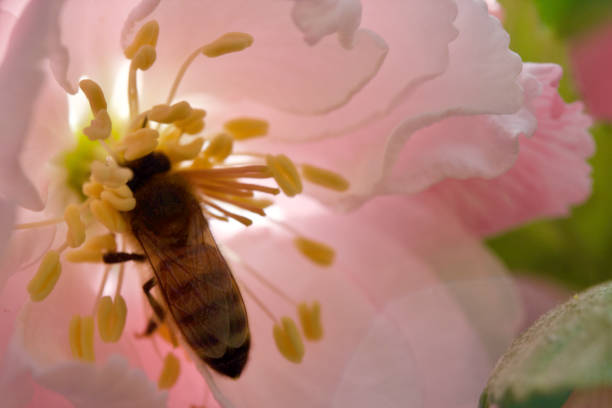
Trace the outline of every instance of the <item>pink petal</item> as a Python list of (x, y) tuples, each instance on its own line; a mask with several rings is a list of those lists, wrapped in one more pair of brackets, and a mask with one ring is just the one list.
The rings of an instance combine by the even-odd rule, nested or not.
[(554, 65), (536, 64), (525, 64), (526, 74), (537, 78), (541, 83), (541, 94), (531, 102), (531, 109), (538, 120), (538, 128), (532, 138), (520, 137), (520, 151), (515, 164), (508, 172), (494, 179), (447, 180), (427, 191), (424, 196), (449, 206), (470, 229), (480, 235), (490, 235), (515, 225), (540, 217), (567, 215), (570, 207), (585, 200), (591, 192), (590, 167), (585, 160), (594, 153), (594, 142), (588, 130), (592, 120), (583, 113), (581, 103), (565, 104), (557, 93), (558, 82), (562, 73), (560, 68)]
[[(144, 99), (151, 105), (164, 102), (177, 72), (188, 55), (203, 45), (230, 31), (248, 32), (256, 39), (252, 47), (242, 52), (213, 59), (197, 58), (188, 71), (180, 88), (177, 99), (188, 93), (201, 92), (236, 101), (243, 99), (256, 100), (285, 110), (302, 113), (323, 112), (342, 105), (376, 73), (388, 49), (377, 35), (365, 30), (358, 30), (351, 34), (353, 40), (351, 49), (345, 49), (336, 38), (330, 36), (320, 39), (315, 46), (308, 45), (292, 19), (293, 2), (272, 1), (244, 2), (235, 0), (219, 2), (190, 0), (183, 2), (179, 8), (173, 2), (162, 2), (152, 16), (160, 22), (160, 35), (156, 65), (143, 78)], [(334, 10), (331, 25), (340, 30), (348, 20), (354, 21), (354, 6), (350, 5)], [(298, 25), (309, 25), (302, 13), (307, 5), (301, 4), (297, 13)], [(353, 21), (351, 31), (357, 29)]]
[(597, 118), (607, 120), (612, 120), (612, 79), (610, 75), (612, 68), (612, 23), (608, 22), (574, 41), (571, 48), (571, 59), (577, 84), (589, 111)]
[[(324, 210), (300, 208), (311, 216), (301, 220), (288, 214), (288, 222), (310, 237), (320, 238), (337, 250), (337, 259), (332, 270), (319, 270), (297, 254), (289, 241), (266, 231), (246, 233), (230, 243), (230, 247), (261, 273), (280, 286), (296, 300), (321, 300), (326, 337), (319, 343), (306, 343), (305, 359), (298, 367), (287, 362), (279, 355), (271, 341), (272, 323), (245, 294), (254, 340), (251, 359), (239, 382), (217, 379), (217, 383), (234, 406), (247, 407), (268, 406), (316, 407), (321, 406), (347, 406), (364, 407), (382, 403), (387, 395), (391, 405), (457, 406), (465, 402), (476, 403), (480, 389), (496, 359), (509, 343), (520, 321), (517, 298), (512, 291), (512, 283), (503, 276), (503, 267), (461, 229), (460, 225), (441, 213), (396, 199), (378, 199), (353, 214), (342, 217), (327, 215)], [(296, 314), (291, 306), (273, 296), (242, 269), (238, 266), (233, 269), (240, 280), (251, 287), (278, 316)], [(274, 400), (269, 399), (269, 391), (274, 389)]]
[(2, 61), (4, 56), (5, 51), (9, 41), (9, 37), (14, 24), (16, 19), (14, 15), (4, 10), (0, 9), (0, 61)]

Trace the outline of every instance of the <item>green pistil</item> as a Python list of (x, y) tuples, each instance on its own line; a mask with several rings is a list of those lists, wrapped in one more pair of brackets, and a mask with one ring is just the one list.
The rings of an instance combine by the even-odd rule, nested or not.
[(82, 191), (82, 186), (88, 179), (90, 175), (90, 165), (95, 160), (103, 160), (105, 156), (104, 150), (99, 143), (90, 141), (85, 134), (80, 131), (76, 137), (76, 145), (73, 149), (63, 153), (60, 159), (67, 172), (67, 183), (70, 189), (77, 193), (83, 200), (86, 198)]

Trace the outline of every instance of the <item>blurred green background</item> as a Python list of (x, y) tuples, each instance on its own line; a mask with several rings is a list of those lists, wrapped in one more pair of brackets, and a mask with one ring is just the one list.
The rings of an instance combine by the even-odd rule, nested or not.
[[(544, 276), (564, 284), (572, 289), (578, 290), (612, 278), (612, 124), (598, 123), (591, 129), (597, 144), (597, 153), (591, 160), (594, 181), (593, 193), (589, 201), (573, 210), (570, 218), (539, 221), (489, 240), (488, 245), (502, 258), (509, 268), (519, 273)], [(568, 46), (574, 38), (612, 15), (612, 0), (499, 0), (505, 10), (505, 26), (512, 38), (511, 48), (520, 54), (525, 61), (558, 63), (564, 67), (565, 73), (559, 90), (566, 101), (579, 99), (573, 80), (568, 55)]]

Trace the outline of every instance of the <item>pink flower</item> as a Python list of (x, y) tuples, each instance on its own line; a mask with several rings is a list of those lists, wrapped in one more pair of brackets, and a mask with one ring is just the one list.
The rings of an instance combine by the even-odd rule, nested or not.
[(597, 119), (612, 121), (612, 79), (610, 75), (612, 68), (612, 23), (608, 22), (593, 29), (589, 32), (580, 36), (574, 40), (571, 49), (571, 59), (577, 84), (589, 110)]
[[(129, 145), (126, 94), (123, 50), (131, 44), (136, 31), (153, 18), (159, 23), (159, 41), (140, 43), (155, 49), (155, 64), (135, 77), (140, 90), (138, 110), (132, 92), (131, 109), (155, 117), (150, 107), (164, 103), (177, 71), (189, 53), (227, 32), (249, 32), (256, 42), (242, 51), (215, 58), (196, 57), (188, 68), (174, 99), (206, 109), (206, 147), (223, 128), (240, 138), (228, 123), (237, 117), (259, 119), (249, 123), (266, 136), (236, 142), (232, 159), (262, 165), (261, 154), (286, 154), (297, 163), (328, 169), (323, 183), (299, 165), (306, 195), (317, 198), (278, 199), (270, 214), (248, 229), (228, 230), (210, 221), (236, 276), (272, 311), (272, 319), (245, 290), (253, 346), (246, 369), (238, 380), (210, 376), (207, 388), (195, 364), (155, 335), (155, 342), (132, 336), (144, 328), (151, 309), (142, 305), (141, 278), (131, 265), (124, 275), (110, 272), (101, 293), (126, 298), (128, 312), (123, 334), (117, 343), (106, 343), (94, 332), (95, 363), (85, 362), (87, 342), (82, 339), (79, 361), (70, 346), (69, 323), (74, 314), (86, 316), (98, 305), (103, 268), (61, 261), (64, 271), (44, 302), (26, 302), (25, 287), (35, 273), (42, 255), (64, 238), (65, 226), (15, 232), (0, 272), (2, 325), (0, 389), (9, 406), (37, 405), (66, 404), (66, 399), (78, 406), (187, 406), (191, 404), (251, 406), (473, 406), (490, 368), (522, 322), (518, 299), (500, 264), (479, 244), (480, 237), (537, 217), (557, 215), (585, 197), (590, 188), (585, 160), (592, 152), (592, 142), (585, 130), (590, 123), (577, 105), (567, 106), (556, 96), (557, 67), (544, 65), (523, 66), (519, 58), (508, 50), (508, 37), (480, 0), (422, 0), (378, 2), (302, 0), (293, 2), (185, 1), (180, 4), (156, 1), (96, 3), (31, 0), (18, 15), (4, 54), (0, 71), (2, 123), (7, 123), (2, 160), (3, 234), (8, 238), (15, 205), (35, 210), (42, 205), (35, 191), (47, 192), (46, 213), (57, 216), (56, 204), (67, 201), (66, 181), (79, 172), (67, 164), (50, 174), (46, 159), (74, 149), (74, 135), (90, 124), (90, 112), (81, 93), (67, 102), (66, 92), (74, 93), (83, 74), (96, 82), (107, 96), (108, 110), (92, 102), (96, 130), (105, 133), (103, 109), (124, 140), (106, 140), (115, 156), (143, 146), (144, 136)], [(301, 364), (290, 363), (277, 350), (272, 337), (273, 319), (297, 314), (291, 301), (320, 300), (325, 337), (308, 343)], [(295, 236), (314, 238), (332, 246), (335, 257), (332, 268), (321, 270), (294, 248)], [(180, 360), (181, 373), (168, 394), (154, 386), (167, 352)], [(158, 140), (162, 149), (184, 168), (195, 159), (172, 143), (170, 131)], [(114, 192), (93, 170), (92, 189)], [(276, 295), (256, 274), (262, 274), (292, 300)], [(107, 203), (99, 191), (87, 190), (89, 200)], [(20, 222), (43, 218), (19, 209)], [(291, 176), (287, 186), (276, 180), (288, 196), (297, 183)], [(92, 159), (76, 150), (77, 157), (89, 171)], [(355, 210), (346, 215), (330, 213), (329, 206)], [(556, 181), (560, 177), (572, 178), (571, 188)], [(195, 149), (196, 161), (212, 158)], [(156, 129), (183, 128), (175, 122)], [(211, 170), (225, 166), (223, 158)], [(209, 200), (214, 190), (203, 188)], [(107, 171), (119, 175), (119, 166)]]

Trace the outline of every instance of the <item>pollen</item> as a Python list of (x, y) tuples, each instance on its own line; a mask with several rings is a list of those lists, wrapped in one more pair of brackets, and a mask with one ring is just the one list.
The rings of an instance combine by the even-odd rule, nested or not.
[(140, 48), (145, 45), (155, 47), (157, 43), (159, 34), (159, 26), (158, 21), (152, 20), (143, 25), (136, 34), (131, 44), (124, 50), (124, 54), (128, 59), (132, 59)]
[(95, 263), (102, 262), (103, 256), (104, 253), (116, 251), (117, 247), (114, 234), (109, 233), (106, 234), (95, 236), (87, 240), (81, 248), (68, 252), (65, 259), (70, 262), (77, 263)]
[(125, 160), (135, 160), (145, 156), (154, 151), (158, 145), (159, 134), (157, 130), (146, 128), (142, 128), (126, 135), (118, 149), (123, 152)]
[(76, 248), (82, 245), (86, 237), (85, 226), (80, 217), (80, 209), (78, 205), (70, 204), (66, 209), (64, 213), (64, 219), (68, 227), (67, 236), (66, 240), (68, 244), (71, 248)]
[(94, 322), (93, 317), (89, 316), (82, 317), (77, 315), (71, 319), (69, 327), (69, 338), (71, 351), (74, 357), (80, 360), (91, 362), (95, 362), (94, 348), (93, 344), (94, 336)]
[(296, 237), (294, 240), (294, 244), (300, 252), (310, 260), (320, 266), (328, 266), (332, 265), (335, 257), (335, 253), (334, 249), (327, 245), (317, 241), (303, 237)]
[(233, 136), (237, 140), (244, 140), (263, 136), (267, 135), (269, 128), (269, 123), (262, 119), (246, 117), (240, 117), (227, 121), (224, 125), (225, 130)]
[(123, 233), (127, 231), (127, 226), (123, 217), (109, 202), (96, 199), (90, 200), (89, 208), (96, 219), (111, 231), (117, 233)]
[(223, 35), (214, 41), (201, 48), (202, 54), (211, 58), (218, 57), (227, 54), (241, 51), (251, 46), (254, 40), (252, 36), (246, 33), (236, 32), (230, 32)]
[(295, 166), (291, 160), (286, 155), (275, 155), (277, 156), (267, 155), (266, 158), (266, 162), (271, 172), (273, 177), (285, 195), (292, 197), (302, 192), (302, 182)]
[(95, 115), (102, 110), (107, 110), (107, 103), (103, 92), (101, 88), (97, 83), (92, 80), (88, 79), (84, 79), (79, 82), (80, 88), (88, 99), (92, 113)]
[(89, 126), (83, 129), (83, 133), (92, 141), (97, 140), (104, 140), (108, 138), (111, 134), (112, 127), (112, 123), (110, 117), (105, 109), (101, 109), (96, 113), (94, 118)]
[(213, 137), (210, 141), (203, 153), (203, 156), (208, 159), (209, 158), (213, 161), (219, 163), (224, 162), (227, 157), (232, 153), (234, 141), (232, 137), (225, 133), (220, 133)]
[(128, 168), (121, 167), (113, 162), (105, 163), (98, 161), (94, 161), (91, 165), (91, 171), (94, 180), (102, 184), (111, 188), (116, 188), (126, 184), (133, 176), (132, 171)]
[(150, 45), (142, 45), (138, 50), (132, 59), (132, 69), (146, 71), (152, 66), (156, 59), (156, 52), (154, 47)]
[(192, 135), (196, 134), (202, 131), (205, 128), (204, 119), (206, 115), (206, 110), (195, 108), (197, 109), (192, 109), (190, 115), (184, 119), (175, 121), (174, 126), (178, 128), (184, 133)]
[(182, 161), (195, 159), (201, 151), (204, 144), (204, 138), (199, 137), (186, 144), (180, 144), (179, 139), (173, 139), (165, 141), (162, 146), (162, 150), (173, 163)]
[(158, 382), (158, 389), (170, 389), (176, 382), (180, 374), (180, 360), (172, 353), (168, 353), (165, 358), (163, 364), (162, 370), (159, 377)]
[(273, 334), (276, 345), (280, 353), (289, 361), (295, 363), (300, 363), (302, 360), (305, 352), (303, 343), (297, 328), (293, 320), (288, 317), (281, 318), (280, 324), (275, 324), (273, 330)]
[(100, 299), (97, 311), (97, 320), (100, 337), (104, 342), (111, 343), (117, 342), (120, 338), (123, 332), (125, 326), (127, 311), (126, 303), (123, 297), (120, 295), (115, 298), (114, 302), (110, 296), (105, 296)]
[(60, 276), (61, 272), (61, 265), (59, 259), (59, 252), (53, 250), (46, 253), (40, 264), (37, 272), (27, 286), (27, 290), (32, 301), (37, 302), (44, 300), (52, 291)]
[(148, 118), (153, 121), (167, 124), (187, 119), (191, 115), (192, 109), (189, 103), (182, 101), (172, 105), (163, 104), (154, 106), (150, 111), (148, 115)]
[(309, 306), (307, 303), (303, 302), (298, 305), (298, 314), (304, 335), (308, 340), (315, 341), (322, 339), (323, 335), (323, 328), (321, 320), (321, 308), (319, 302), (315, 301)]
[(303, 164), (301, 167), (302, 175), (305, 179), (314, 184), (333, 190), (340, 192), (346, 191), (350, 186), (349, 182), (342, 176), (329, 170), (324, 169), (307, 164)]

